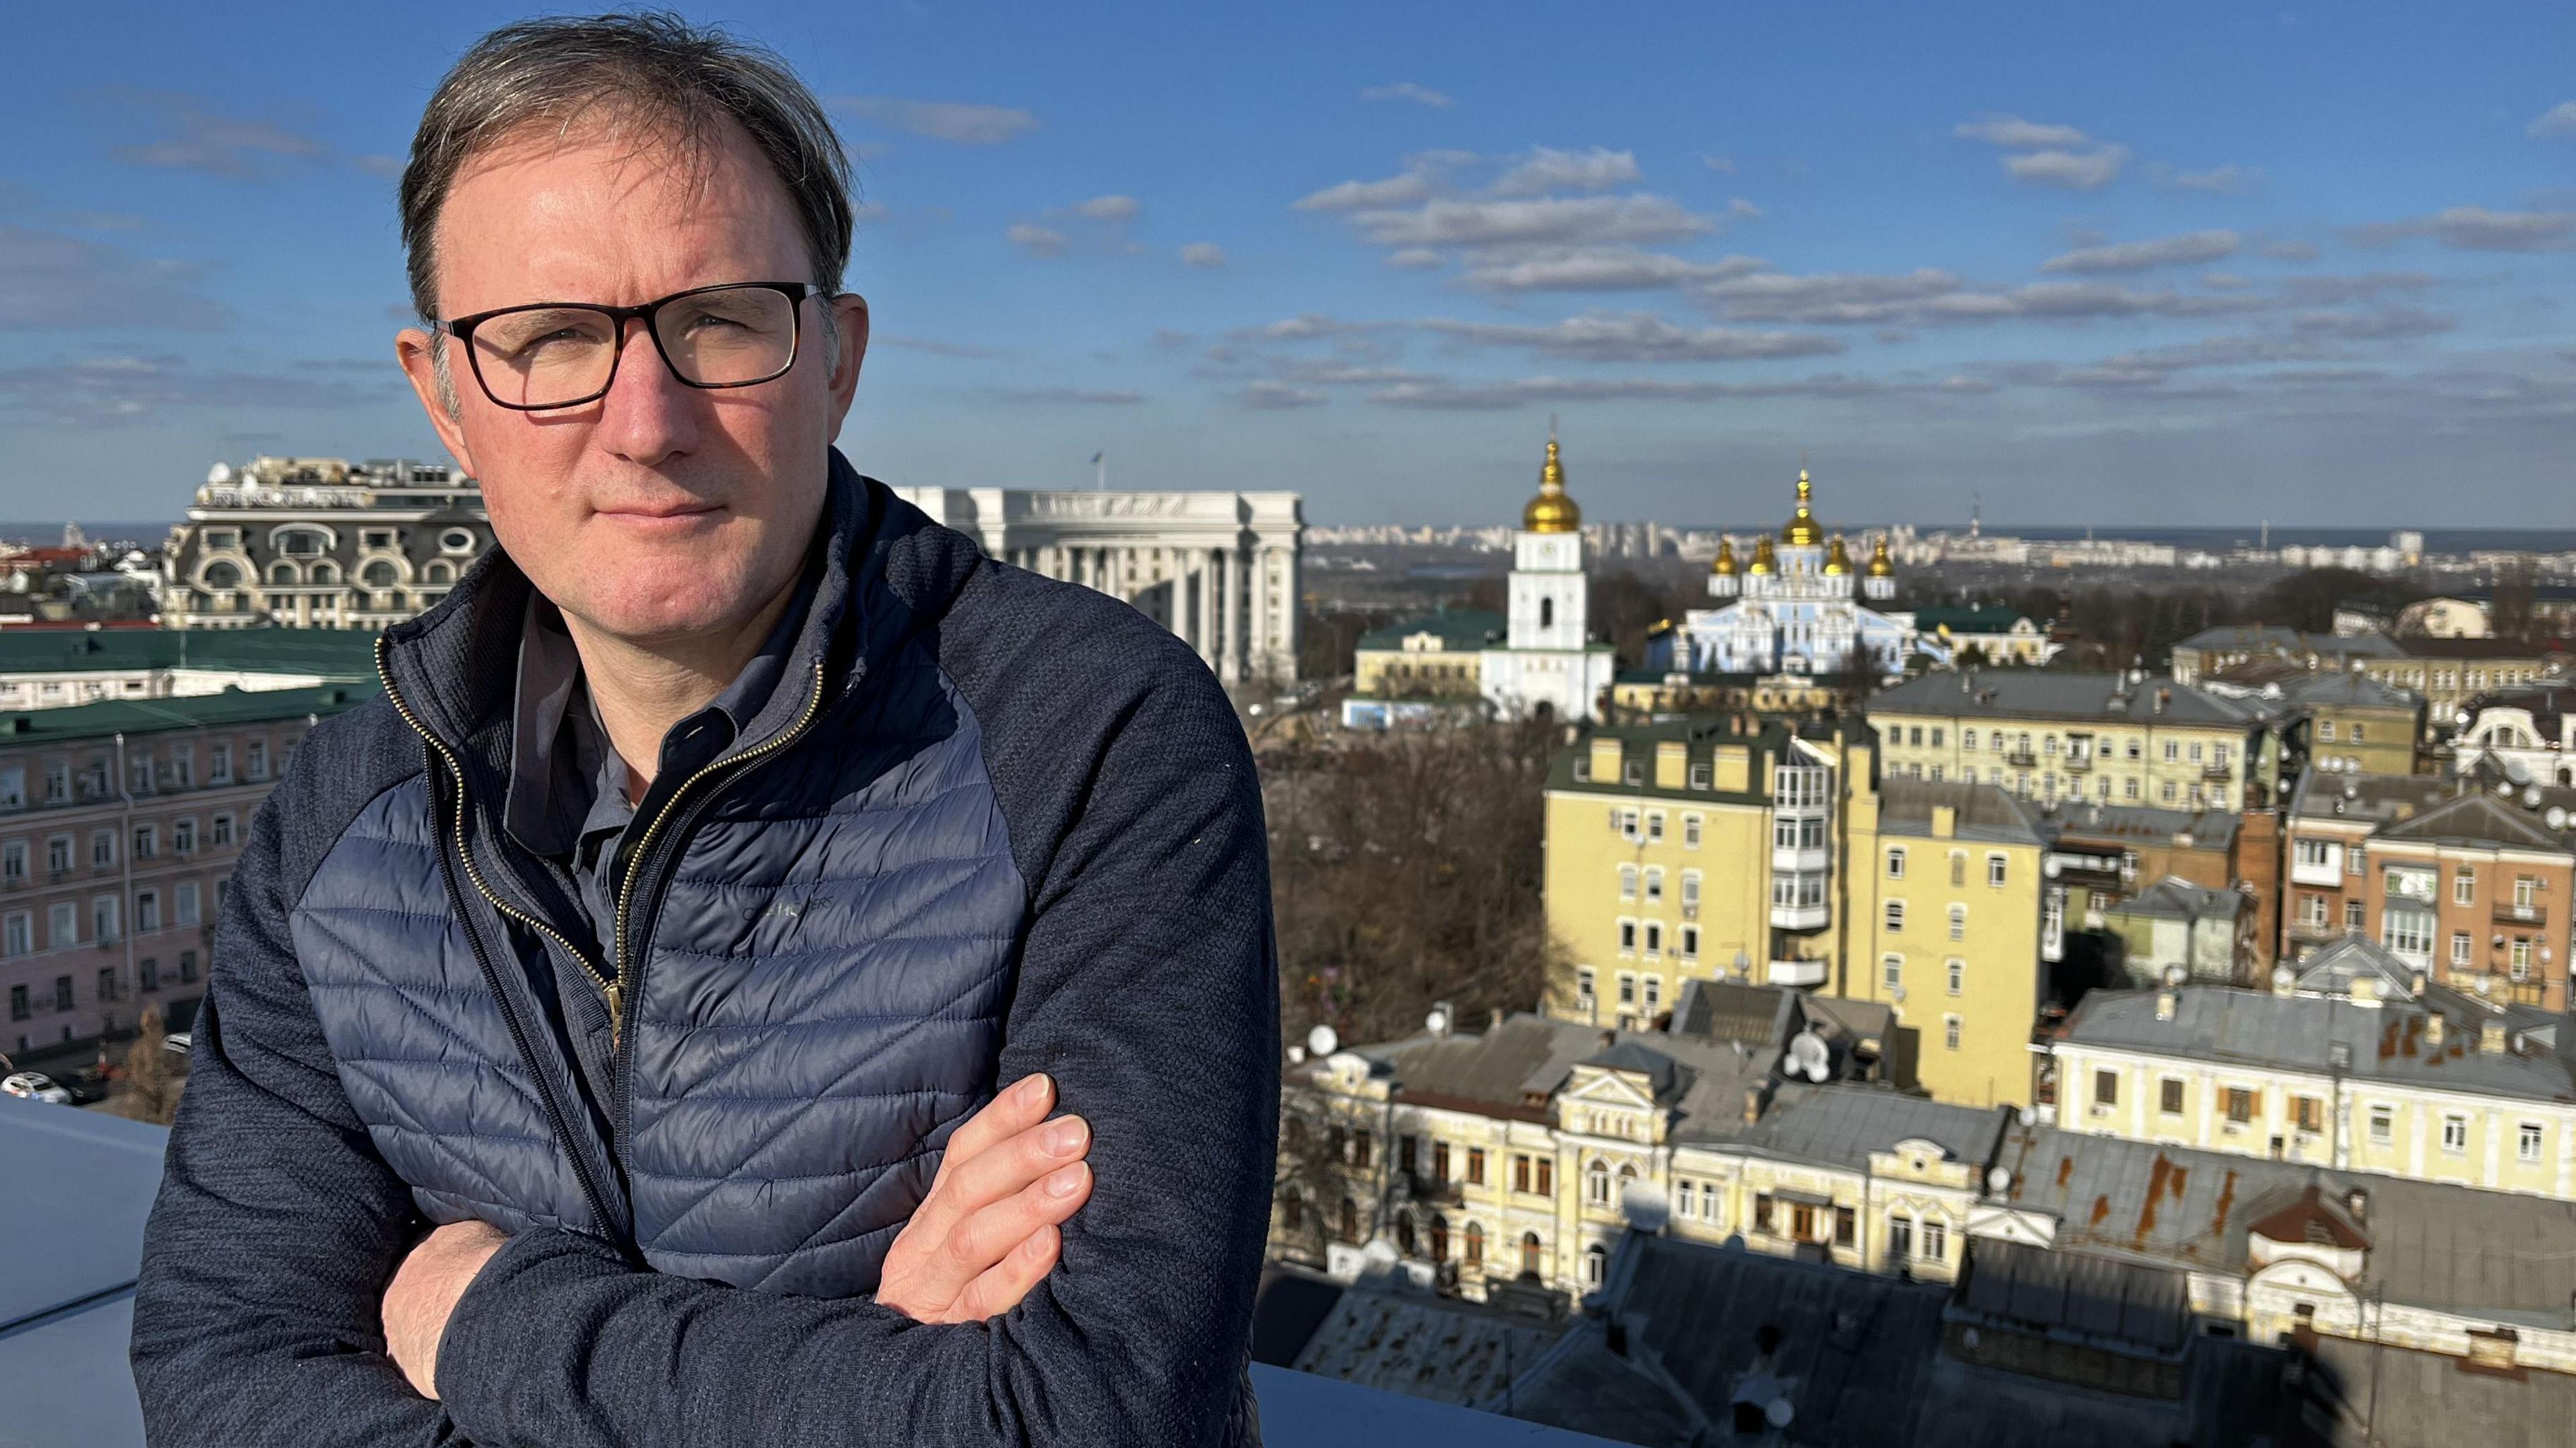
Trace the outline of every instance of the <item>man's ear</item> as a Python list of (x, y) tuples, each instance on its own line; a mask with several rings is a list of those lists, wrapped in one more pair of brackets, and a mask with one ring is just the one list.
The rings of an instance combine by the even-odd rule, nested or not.
[(845, 293), (825, 300), (833, 310), (839, 327), (840, 345), (828, 377), (830, 435), (836, 436), (852, 404), (870, 335), (868, 306), (864, 298), (856, 293)]
[[(459, 384), (453, 376), (457, 365), (469, 365), (456, 356), (452, 339), (441, 340), (422, 328), (406, 328), (396, 334), (397, 359), (434, 429), (465, 475), (480, 478), (480, 471), (474, 464), (461, 425), (461, 413), (449, 407), (450, 400), (461, 402), (459, 387), (470, 384), (470, 378)], [(435, 353), (443, 344), (448, 354), (448, 383), (442, 385)]]

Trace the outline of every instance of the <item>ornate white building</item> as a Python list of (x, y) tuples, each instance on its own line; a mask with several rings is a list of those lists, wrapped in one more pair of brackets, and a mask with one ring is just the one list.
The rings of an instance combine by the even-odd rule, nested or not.
[(477, 483), (445, 465), (397, 459), (352, 463), (340, 458), (261, 456), (239, 470), (217, 462), (168, 542), (163, 561), (163, 624), (174, 628), (238, 628), (262, 625), (378, 630), (432, 607), (493, 538)]
[(1078, 583), (1127, 601), (1189, 643), (1227, 685), (1278, 684), (1296, 678), (1303, 525), (1301, 496), (1295, 493), (1046, 491), (992, 488), (897, 487), (893, 491), (943, 524), (975, 538), (988, 556), (1056, 579)]
[(1878, 537), (1868, 563), (1856, 569), (1841, 535), (1829, 536), (1812, 511), (1812, 484), (1804, 468), (1798, 476), (1796, 512), (1776, 537), (1760, 535), (1748, 563), (1739, 563), (1732, 538), (1723, 538), (1707, 583), (1712, 597), (1732, 601), (1713, 609), (1689, 611), (1679, 628), (1661, 633), (1649, 643), (1649, 667), (1698, 673), (1819, 675), (1864, 671), (1884, 677), (1901, 675), (1913, 654), (1944, 652), (1917, 634), (1910, 613), (1873, 611), (1854, 597), (1884, 602), (1894, 594), (1894, 569), (1885, 535)]
[(1484, 694), (1498, 712), (1510, 716), (1528, 715), (1543, 707), (1559, 719), (1593, 721), (1601, 717), (1601, 699), (1616, 671), (1611, 646), (1590, 641), (1587, 628), (1587, 579), (1579, 508), (1566, 492), (1558, 442), (1553, 435), (1548, 441), (1539, 494), (1526, 505), (1521, 526), (1514, 534), (1514, 568), (1509, 577), (1507, 628), (1505, 645), (1482, 651), (1480, 675)]

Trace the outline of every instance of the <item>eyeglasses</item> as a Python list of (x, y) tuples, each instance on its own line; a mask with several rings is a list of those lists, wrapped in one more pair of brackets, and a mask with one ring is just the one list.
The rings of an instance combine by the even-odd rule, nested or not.
[(577, 406), (603, 397), (612, 385), (630, 320), (642, 320), (666, 366), (682, 383), (704, 389), (739, 388), (776, 379), (794, 366), (801, 330), (801, 301), (826, 293), (806, 283), (750, 282), (694, 288), (633, 307), (561, 303), (534, 303), (492, 310), (432, 324), (462, 343), (479, 384), (497, 406), (527, 412)]

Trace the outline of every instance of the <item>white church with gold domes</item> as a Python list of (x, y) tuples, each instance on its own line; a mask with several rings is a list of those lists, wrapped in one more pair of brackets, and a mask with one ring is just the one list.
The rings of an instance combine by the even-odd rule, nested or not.
[(1551, 428), (1538, 493), (1525, 507), (1521, 525), (1514, 535), (1514, 567), (1508, 579), (1508, 611), (1505, 643), (1480, 652), (1480, 676), (1483, 693), (1497, 714), (1524, 718), (1544, 711), (1561, 720), (1595, 721), (1601, 717), (1601, 699), (1614, 681), (1615, 663), (1611, 645), (1591, 640), (1588, 630), (1588, 585), (1579, 507), (1567, 492), (1559, 444)]
[(1649, 667), (1697, 673), (1769, 675), (1871, 674), (1882, 677), (1901, 676), (1918, 652), (1937, 659), (1946, 651), (1917, 635), (1910, 613), (1875, 611), (1859, 601), (1883, 602), (1894, 597), (1894, 569), (1884, 534), (1877, 538), (1869, 560), (1856, 569), (1842, 535), (1829, 535), (1813, 513), (1812, 483), (1804, 467), (1798, 475), (1795, 514), (1776, 536), (1760, 535), (1748, 560), (1739, 560), (1732, 538), (1723, 539), (1708, 579), (1708, 590), (1723, 606), (1689, 612), (1679, 626), (1660, 633), (1649, 644)]

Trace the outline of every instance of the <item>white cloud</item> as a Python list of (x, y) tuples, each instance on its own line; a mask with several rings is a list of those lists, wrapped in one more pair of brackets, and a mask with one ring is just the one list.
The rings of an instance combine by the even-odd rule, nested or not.
[(2374, 272), (2361, 275), (2301, 277), (2285, 279), (2282, 292), (2291, 300), (2310, 305), (2335, 305), (2368, 298), (2390, 291), (2423, 291), (2433, 286), (2433, 278), (2424, 272)]
[(1120, 406), (1138, 404), (1145, 400), (1144, 395), (1135, 391), (1085, 389), (1057, 386), (1021, 389), (1001, 389), (995, 394), (1005, 400), (1018, 403)]
[(2256, 310), (2256, 299), (2161, 291), (2145, 292), (2097, 281), (2040, 282), (2012, 288), (1970, 286), (1947, 272), (1928, 268), (1897, 275), (1762, 273), (1699, 285), (1694, 290), (1707, 305), (1728, 319), (1819, 324), (1965, 324), (2023, 319), (2070, 320), (2104, 317), (2221, 315)]
[(1810, 334), (1715, 327), (1685, 329), (1646, 312), (1589, 313), (1542, 326), (1479, 323), (1436, 318), (1419, 323), (1427, 332), (1484, 345), (1515, 347), (1595, 361), (1717, 361), (1827, 354), (1842, 352), (1844, 344), (1833, 338)]
[(1062, 232), (1027, 223), (1013, 223), (1006, 231), (1008, 240), (1036, 256), (1051, 257), (1061, 255), (1066, 248), (1066, 238)]
[(1230, 340), (1240, 342), (1291, 341), (1355, 334), (1372, 330), (1376, 324), (1344, 321), (1321, 314), (1309, 312), (1261, 326), (1234, 328), (1226, 334)]
[(2050, 150), (2005, 157), (2004, 166), (2013, 179), (2034, 184), (2082, 190), (2096, 189), (2116, 179), (2129, 153), (2121, 146), (2104, 146), (2088, 152)]
[(1633, 151), (1612, 151), (1599, 146), (1583, 151), (1536, 147), (1493, 185), (1493, 194), (1504, 196), (1536, 196), (1559, 190), (1598, 191), (1635, 183), (1642, 177)]
[(144, 107), (159, 111), (165, 124), (165, 136), (148, 144), (115, 146), (110, 154), (129, 164), (237, 177), (255, 176), (268, 158), (321, 158), (329, 152), (322, 142), (268, 122), (227, 117), (210, 110), (201, 99), (179, 93), (154, 93), (137, 98)]
[(2458, 206), (2427, 216), (2354, 228), (2348, 234), (2359, 244), (2374, 245), (2405, 238), (2433, 237), (2446, 247), (2465, 250), (2523, 252), (2567, 250), (2576, 245), (2576, 212), (2499, 212), (2476, 206)]
[(2228, 163), (2200, 172), (2173, 171), (2166, 179), (2174, 187), (2223, 194), (2241, 194), (2258, 188), (2264, 180), (2264, 172), (2258, 168), (2247, 168)]
[(2090, 274), (2136, 272), (2168, 265), (2205, 263), (2234, 255), (2241, 249), (2241, 238), (2232, 230), (2202, 230), (2169, 237), (2081, 248), (2052, 258), (2042, 264), (2043, 271)]
[(1003, 143), (1037, 127), (1039, 121), (1025, 110), (986, 104), (924, 101), (882, 96), (840, 97), (834, 104), (854, 114), (914, 134), (959, 144), (989, 145)]
[(1652, 289), (1696, 281), (1712, 281), (1761, 270), (1765, 264), (1754, 258), (1734, 255), (1714, 262), (1693, 261), (1667, 254), (1620, 247), (1562, 250), (1474, 267), (1464, 277), (1470, 285), (1492, 291), (1608, 291)]
[(1389, 254), (1385, 260), (1388, 266), (1403, 269), (1436, 269), (1444, 264), (1442, 255), (1438, 251), (1426, 248), (1405, 248)]
[(1182, 247), (1179, 254), (1181, 260), (1185, 265), (1202, 268), (1215, 268), (1224, 266), (1228, 258), (1223, 248), (1217, 244), (1206, 242), (1195, 242)]
[(1960, 124), (1953, 131), (1959, 137), (1983, 141), (2009, 149), (2079, 148), (2091, 145), (2091, 138), (2083, 131), (2068, 125), (2032, 122), (2016, 115), (1987, 113)]
[(2306, 312), (2292, 319), (2293, 329), (2302, 334), (2356, 340), (2381, 340), (2425, 336), (2453, 330), (2458, 323), (2450, 316), (2410, 307), (2391, 307), (2368, 313)]
[(1536, 402), (1638, 400), (1663, 401), (1707, 401), (1733, 399), (1765, 399), (1802, 396), (1848, 398), (1893, 392), (1951, 393), (1989, 391), (1991, 385), (1960, 378), (1925, 384), (1893, 384), (1839, 374), (1779, 382), (1753, 383), (1631, 378), (1592, 379), (1545, 376), (1491, 383), (1428, 382), (1400, 384), (1369, 394), (1368, 401), (1382, 405), (1424, 409), (1501, 410)]
[(1084, 217), (1105, 222), (1125, 222), (1137, 216), (1141, 210), (1141, 204), (1135, 197), (1119, 194), (1112, 194), (1092, 198), (1076, 203), (1071, 210)]
[(1702, 155), (1703, 162), (1711, 170), (1723, 175), (1732, 176), (1737, 175), (1737, 165), (1731, 157), (1714, 155)]
[(195, 290), (196, 268), (181, 263), (141, 257), (114, 245), (53, 231), (0, 223), (0, 331), (133, 325), (200, 330), (220, 328), (230, 321), (229, 308)]
[(2567, 138), (2576, 137), (2576, 99), (2558, 104), (2530, 122), (2526, 129), (2527, 136), (2537, 139)]
[(1445, 109), (1454, 106), (1454, 98), (1444, 93), (1409, 81), (1362, 89), (1357, 97), (1364, 102), (1406, 101), (1437, 109)]
[(2214, 290), (2234, 291), (2244, 289), (2252, 284), (2249, 279), (2239, 274), (2213, 271), (2205, 274), (2201, 279), (2204, 286)]
[(1646, 194), (1632, 196), (1511, 200), (1434, 199), (1412, 210), (1364, 210), (1353, 219), (1369, 240), (1389, 246), (1591, 245), (1665, 240), (1714, 231), (1714, 224), (1667, 198)]
[(2315, 259), (2322, 253), (2316, 245), (2304, 241), (2286, 240), (2267, 244), (2262, 249), (2264, 256), (2287, 261), (2306, 261)]
[(1344, 211), (1402, 206), (1425, 200), (1438, 190), (1438, 178), (1427, 169), (1413, 169), (1396, 176), (1374, 181), (1351, 180), (1314, 192), (1292, 203), (1292, 209), (1308, 211)]
[(1237, 394), (1241, 404), (1249, 408), (1264, 410), (1291, 409), (1325, 404), (1329, 400), (1323, 393), (1280, 382), (1264, 380), (1250, 383)]

